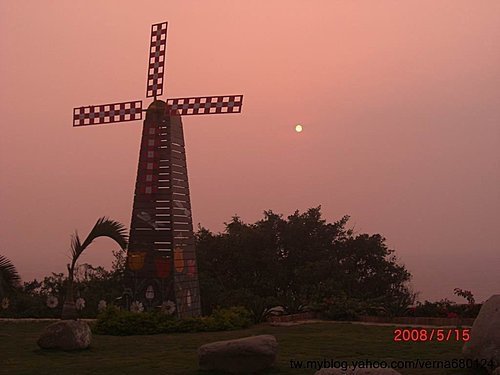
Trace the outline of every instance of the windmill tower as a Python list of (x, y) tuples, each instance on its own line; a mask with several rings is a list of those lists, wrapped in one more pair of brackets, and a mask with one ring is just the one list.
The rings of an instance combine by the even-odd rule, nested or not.
[(163, 92), (164, 71), (167, 34), (167, 22), (152, 25), (146, 97), (154, 99), (147, 109), (143, 110), (141, 100), (75, 108), (73, 112), (73, 127), (82, 127), (91, 125), (140, 120), (145, 112), (135, 190), (126, 269), (125, 294), (129, 303), (141, 304), (150, 310), (161, 305), (181, 317), (201, 315), (199, 286), (195, 250), (184, 139), (181, 116), (230, 113), (241, 113), (243, 95), (235, 95), (181, 98), (166, 99), (166, 102), (157, 99)]

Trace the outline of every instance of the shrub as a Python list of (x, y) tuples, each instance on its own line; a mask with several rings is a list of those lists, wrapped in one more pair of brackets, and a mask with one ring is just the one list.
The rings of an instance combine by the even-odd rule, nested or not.
[(252, 322), (252, 315), (246, 308), (239, 306), (237, 307), (232, 307), (228, 309), (217, 309), (212, 313), (211, 317), (214, 321), (214, 327), (220, 327), (219, 330), (228, 330), (245, 328), (250, 326)]
[(335, 298), (337, 299), (328, 300), (316, 306), (316, 308), (325, 319), (334, 320), (358, 320), (360, 315), (365, 315), (367, 310), (371, 307), (370, 303), (356, 299), (352, 298)]
[(430, 317), (450, 317), (473, 318), (477, 316), (482, 305), (480, 304), (457, 304), (446, 299), (435, 302), (425, 301), (423, 303), (417, 302), (416, 306), (410, 309), (408, 309), (405, 315), (409, 316)]
[(242, 329), (251, 325), (250, 313), (245, 309), (241, 307), (232, 307), (228, 309), (216, 309), (209, 317), (194, 317), (179, 319), (172, 316), (157, 312), (147, 313), (134, 313), (129, 311), (121, 310), (114, 306), (109, 306), (103, 313), (99, 314), (98, 318), (93, 328), (94, 333), (99, 334), (116, 335), (120, 336), (131, 335), (143, 335), (165, 333), (215, 331)]

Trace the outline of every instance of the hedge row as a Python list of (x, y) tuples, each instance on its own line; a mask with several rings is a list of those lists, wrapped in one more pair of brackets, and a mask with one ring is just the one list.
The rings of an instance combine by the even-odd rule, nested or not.
[(249, 327), (252, 323), (251, 316), (247, 310), (241, 307), (232, 307), (228, 309), (221, 309), (215, 310), (209, 317), (198, 317), (178, 319), (170, 315), (163, 314), (158, 312), (150, 313), (136, 313), (124, 310), (121, 310), (113, 306), (109, 306), (103, 313), (99, 314), (97, 320), (93, 326), (93, 332), (97, 334), (122, 336), (131, 335), (144, 335), (166, 333), (215, 331), (240, 329)]

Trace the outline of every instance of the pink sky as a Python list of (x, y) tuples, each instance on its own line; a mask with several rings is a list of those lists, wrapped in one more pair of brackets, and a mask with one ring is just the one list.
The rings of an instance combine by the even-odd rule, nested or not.
[[(454, 287), (471, 290), (479, 301), (500, 292), (500, 250), (499, 240), (500, 174), (500, 1), (260, 1), (159, 1), (137, 2), (107, 1), (0, 1), (0, 105), (1, 121), (0, 154), (0, 253), (13, 260), (24, 280), (66, 270), (71, 234), (76, 229), (85, 236), (98, 217), (107, 215), (129, 226), (142, 123), (134, 122), (83, 128), (72, 128), (72, 107), (130, 100), (145, 100), (150, 24), (168, 20), (165, 98), (244, 93), (243, 112), (238, 115), (192, 116), (184, 119), (194, 223), (219, 232), (234, 213), (249, 223), (261, 218), (264, 209), (287, 214), (321, 204), (325, 218), (333, 222), (348, 213), (357, 232), (381, 233), (414, 276), (413, 285), (423, 299), (451, 298)], [(110, 266), (113, 243), (103, 238), (81, 260), (97, 265)], [(305, 130), (299, 135), (292, 130), (295, 124), (302, 123)]]

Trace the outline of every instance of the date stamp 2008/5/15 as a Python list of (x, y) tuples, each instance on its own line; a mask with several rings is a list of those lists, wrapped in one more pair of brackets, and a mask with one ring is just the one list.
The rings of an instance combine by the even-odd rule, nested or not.
[(394, 335), (393, 340), (396, 342), (424, 342), (435, 341), (439, 342), (456, 341), (461, 341), (465, 342), (470, 340), (470, 329), (468, 328), (463, 329), (447, 328), (435, 328), (430, 329), (418, 328), (398, 328), (393, 331)]

